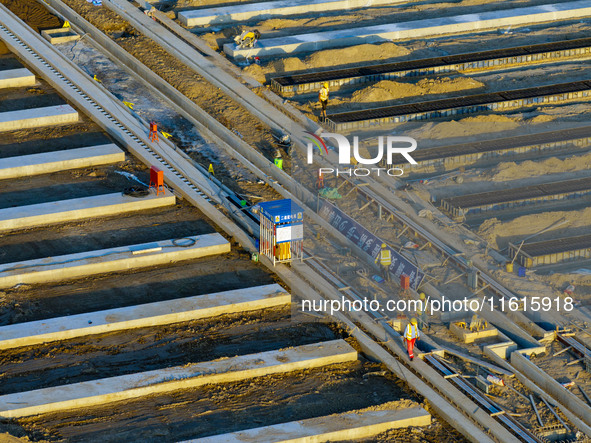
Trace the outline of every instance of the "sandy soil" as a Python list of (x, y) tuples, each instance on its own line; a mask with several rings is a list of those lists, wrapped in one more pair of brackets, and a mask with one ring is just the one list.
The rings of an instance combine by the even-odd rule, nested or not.
[[(94, 408), (74, 415), (68, 412), (19, 420), (19, 424), (29, 432), (35, 432), (50, 440), (87, 441), (100, 435), (101, 441), (120, 442), (121, 438), (165, 442), (211, 435), (294, 420), (326, 415), (367, 407), (401, 399), (415, 399), (405, 394), (391, 375), (365, 375), (380, 372), (383, 368), (379, 365), (361, 361), (353, 364), (335, 365), (315, 370), (309, 370), (283, 375), (261, 377), (256, 383), (250, 380), (181, 391)], [(140, 430), (137, 425), (139, 419), (142, 425)]]
[(530, 242), (541, 241), (569, 235), (581, 235), (588, 232), (589, 226), (591, 222), (591, 208), (586, 208), (578, 211), (570, 211), (548, 212), (541, 214), (526, 215), (507, 222), (502, 222), (497, 219), (492, 217), (482, 224), (478, 230), (478, 235), (485, 239), (494, 247), (501, 249), (506, 248), (509, 242), (515, 243), (519, 243), (525, 238), (536, 233), (548, 228), (551, 228), (543, 233), (531, 239)]

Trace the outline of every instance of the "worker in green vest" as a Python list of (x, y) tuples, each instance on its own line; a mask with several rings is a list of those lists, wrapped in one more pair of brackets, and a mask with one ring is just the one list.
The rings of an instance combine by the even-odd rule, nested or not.
[(278, 151), (277, 151), (274, 159), (274, 163), (279, 169), (283, 170), (283, 161), (281, 153)]

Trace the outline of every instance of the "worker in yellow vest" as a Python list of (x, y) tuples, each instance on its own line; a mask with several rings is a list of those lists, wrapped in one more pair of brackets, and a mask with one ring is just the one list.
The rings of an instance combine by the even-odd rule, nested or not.
[(386, 243), (382, 243), (380, 252), (375, 259), (375, 263), (379, 263), (381, 268), (382, 276), (386, 281), (390, 281), (390, 275), (389, 268), (392, 262), (391, 257), (391, 251), (387, 247)]
[(281, 152), (277, 151), (274, 159), (274, 163), (278, 168), (283, 170), (283, 161), (282, 157)]
[(404, 340), (407, 347), (407, 351), (410, 359), (412, 361), (414, 357), (414, 348), (416, 340), (420, 340), (420, 330), (417, 323), (417, 319), (413, 317), (410, 322), (407, 326), (404, 332)]
[(322, 87), (319, 91), (319, 101), (321, 105), (321, 119), (326, 119), (327, 117), (326, 111), (329, 95), (329, 91), (328, 84), (329, 83), (325, 82)]

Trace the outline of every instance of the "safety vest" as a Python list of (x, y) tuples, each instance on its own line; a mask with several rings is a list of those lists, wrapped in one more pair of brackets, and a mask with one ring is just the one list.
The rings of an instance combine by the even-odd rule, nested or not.
[(275, 167), (276, 165), (279, 169), (283, 169), (283, 159), (281, 158), (275, 158), (274, 161)]
[(244, 35), (243, 40), (248, 39), (246, 38), (253, 40), (255, 39), (255, 35), (254, 32), (250, 31)]
[(405, 331), (405, 337), (408, 341), (414, 338), (419, 338), (420, 336), (420, 332), (419, 327), (411, 324), (408, 324)]
[(380, 252), (380, 264), (383, 266), (390, 266), (391, 264), (391, 251), (388, 249), (382, 249)]
[(319, 92), (319, 98), (324, 101), (328, 100), (329, 92), (328, 88), (322, 87)]

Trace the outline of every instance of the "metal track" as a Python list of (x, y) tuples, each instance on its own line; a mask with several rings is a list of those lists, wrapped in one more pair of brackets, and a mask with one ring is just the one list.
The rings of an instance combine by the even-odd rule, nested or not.
[(529, 431), (513, 418), (505, 413), (497, 404), (482, 395), (473, 387), (467, 382), (452, 368), (448, 364), (444, 362), (435, 355), (428, 355), (424, 357), (428, 363), (439, 371), (453, 384), (455, 385), (463, 392), (471, 398), (481, 407), (498, 420), (512, 432), (513, 432), (520, 441), (531, 443), (543, 443), (543, 441)]
[(275, 77), (270, 80), (271, 89), (282, 94), (305, 93), (318, 90), (324, 82), (328, 82), (331, 90), (337, 90), (342, 87), (352, 86), (394, 78), (403, 78), (445, 73), (489, 70), (534, 63), (545, 63), (572, 58), (591, 57), (591, 37), (582, 39), (568, 40), (532, 45), (526, 45), (517, 47), (431, 58), (373, 65), (346, 69), (336, 69), (318, 72), (295, 72), (289, 75)]
[[(442, 247), (442, 250), (447, 250), (449, 252), (454, 253), (456, 252), (447, 247), (442, 243), (437, 241), (437, 243), (434, 238), (434, 243), (436, 242), (441, 249)], [(392, 206), (392, 211), (395, 212), (396, 212), (395, 209), (394, 210)]]
[[(447, 165), (457, 160), (462, 162), (475, 161), (488, 157), (493, 158), (503, 155), (510, 151), (517, 155), (531, 150), (536, 152), (564, 149), (571, 145), (579, 147), (587, 147), (591, 145), (591, 126), (579, 127), (513, 137), (479, 141), (475, 142), (421, 149), (415, 150), (412, 155), (416, 162), (422, 166), (440, 166)], [(400, 164), (393, 166), (403, 167), (406, 165)]]
[(157, 160), (169, 172), (178, 178), (194, 192), (207, 201), (211, 202), (211, 199), (194, 184), (161, 156), (139, 138), (116, 118), (97, 103), (77, 86), (71, 81), (66, 78), (56, 69), (43, 58), (40, 54), (36, 52), (6, 27), (4, 23), (7, 20), (0, 18), (0, 32), (5, 36), (2, 38), (5, 42), (9, 39), (33, 57), (59, 80), (88, 103), (97, 112), (101, 114), (140, 147)]
[(451, 116), (461, 114), (469, 114), (488, 111), (516, 109), (526, 106), (537, 106), (549, 103), (558, 103), (584, 99), (591, 96), (591, 81), (578, 81), (523, 89), (472, 95), (384, 107), (371, 108), (358, 111), (330, 114), (326, 122), (327, 126), (334, 130), (350, 130), (378, 125)]

